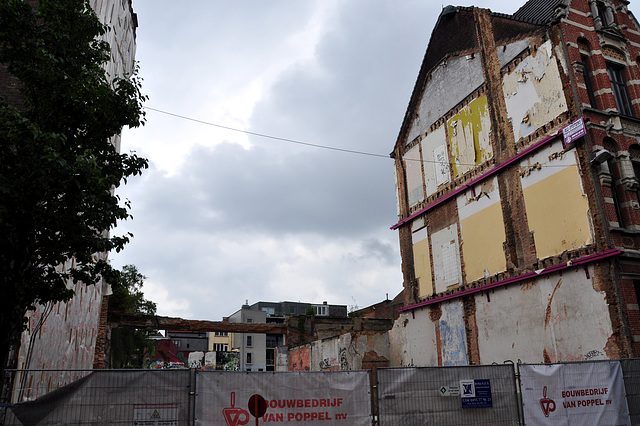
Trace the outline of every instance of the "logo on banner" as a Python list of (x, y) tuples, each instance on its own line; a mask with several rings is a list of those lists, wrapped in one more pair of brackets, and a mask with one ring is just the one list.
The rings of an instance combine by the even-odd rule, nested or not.
[(245, 410), (235, 406), (235, 392), (231, 392), (231, 407), (224, 408), (222, 411), (227, 426), (241, 426), (246, 425), (249, 421), (249, 413)]
[(545, 417), (549, 417), (550, 413), (555, 411), (556, 409), (556, 404), (554, 400), (550, 398), (547, 398), (547, 386), (544, 386), (543, 391), (543, 398), (540, 399), (540, 406), (543, 413)]

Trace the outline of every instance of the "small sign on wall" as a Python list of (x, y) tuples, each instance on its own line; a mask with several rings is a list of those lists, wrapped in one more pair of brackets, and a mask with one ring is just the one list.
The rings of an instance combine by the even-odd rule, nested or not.
[(586, 130), (585, 128), (583, 119), (579, 118), (567, 126), (562, 129), (563, 136), (564, 140), (563, 144), (566, 146), (570, 143), (578, 139), (586, 134)]

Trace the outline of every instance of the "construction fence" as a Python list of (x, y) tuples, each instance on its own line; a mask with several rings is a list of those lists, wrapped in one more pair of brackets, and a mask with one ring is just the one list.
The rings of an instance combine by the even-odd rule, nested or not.
[[(119, 425), (207, 425), (238, 426), (276, 423), (306, 425), (465, 425), (563, 425), (598, 424), (623, 425), (640, 424), (640, 359), (549, 364), (512, 364), (475, 366), (376, 368), (370, 370), (305, 372), (244, 372), (189, 370), (105, 370), (83, 371), (19, 370), (14, 372), (14, 403), (4, 404), (4, 425), (80, 425), (84, 424)], [(50, 389), (62, 373), (78, 379), (55, 390)]]

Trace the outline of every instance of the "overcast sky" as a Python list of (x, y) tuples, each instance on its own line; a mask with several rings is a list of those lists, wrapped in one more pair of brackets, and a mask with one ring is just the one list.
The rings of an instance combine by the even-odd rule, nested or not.
[[(147, 298), (157, 303), (159, 314), (214, 321), (236, 312), (244, 302), (287, 300), (364, 307), (393, 297), (403, 289), (397, 231), (388, 229), (397, 221), (392, 152), (433, 26), (444, 4), (430, 0), (249, 0), (245, 1), (207, 0), (133, 0), (133, 7), (138, 16), (137, 54), (148, 107), (201, 121), (191, 121), (148, 109), (146, 126), (123, 132), (122, 152), (134, 151), (150, 160), (150, 169), (118, 190), (120, 197), (131, 200), (133, 219), (120, 224), (114, 234), (133, 233), (135, 237), (122, 253), (110, 255), (114, 267), (133, 263), (147, 278), (143, 290)], [(475, 5), (510, 14), (522, 4), (503, 1), (484, 1)], [(201, 122), (302, 142), (298, 143), (266, 138), (214, 126)], [(324, 149), (303, 144), (323, 145), (340, 150)], [(357, 154), (338, 150), (357, 151), (373, 155)]]

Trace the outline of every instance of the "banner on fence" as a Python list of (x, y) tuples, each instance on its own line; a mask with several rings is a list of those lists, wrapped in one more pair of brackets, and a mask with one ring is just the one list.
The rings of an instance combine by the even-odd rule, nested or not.
[(264, 424), (331, 425), (371, 425), (371, 407), (368, 371), (338, 372), (294, 372), (264, 373), (222, 372), (211, 371), (198, 373), (197, 379), (196, 424), (230, 426), (240, 426), (250, 424)]
[(612, 425), (628, 425), (629, 419), (622, 370), (618, 361), (609, 362), (578, 363), (547, 365), (521, 365), (520, 369), (525, 420), (527, 424), (579, 425), (607, 424)]

